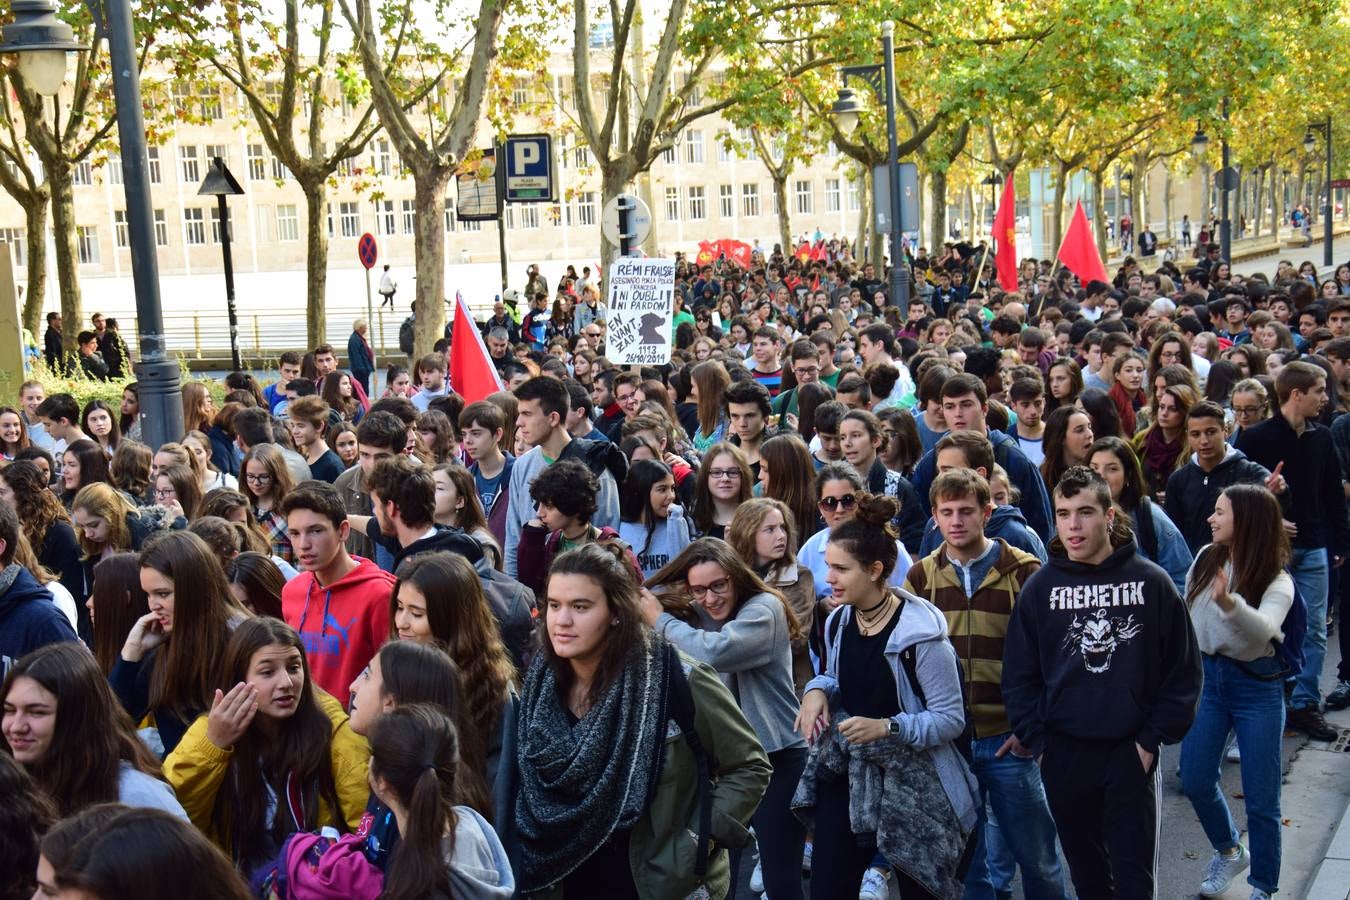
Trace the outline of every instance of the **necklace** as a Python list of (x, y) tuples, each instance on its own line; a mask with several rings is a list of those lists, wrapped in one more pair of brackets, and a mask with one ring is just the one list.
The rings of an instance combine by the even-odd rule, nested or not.
[(869, 616), (862, 610), (858, 610), (858, 620), (863, 636), (869, 636), (875, 627), (888, 619), (892, 611), (891, 602), (894, 596), (888, 592), (879, 604), (871, 608), (868, 612), (879, 610), (874, 616)]

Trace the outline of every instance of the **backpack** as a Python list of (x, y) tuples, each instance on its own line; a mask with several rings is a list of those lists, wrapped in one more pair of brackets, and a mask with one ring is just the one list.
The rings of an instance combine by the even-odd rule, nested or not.
[(415, 317), (410, 315), (401, 324), (399, 330), (399, 350), (410, 357), (414, 351), (415, 329)]
[(713, 771), (717, 764), (703, 746), (696, 728), (694, 698), (677, 651), (673, 645), (667, 644), (666, 648), (668, 669), (670, 673), (668, 696), (668, 716), (676, 723), (695, 759), (698, 775), (698, 789), (700, 810), (694, 875), (701, 882), (707, 873), (711, 851), (710, 842), (713, 807)]

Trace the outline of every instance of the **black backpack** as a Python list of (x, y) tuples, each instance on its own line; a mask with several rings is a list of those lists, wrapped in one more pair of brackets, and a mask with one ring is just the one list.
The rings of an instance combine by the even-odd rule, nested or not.
[(399, 331), (399, 350), (410, 357), (414, 351), (415, 329), (415, 317), (411, 315), (402, 322)]

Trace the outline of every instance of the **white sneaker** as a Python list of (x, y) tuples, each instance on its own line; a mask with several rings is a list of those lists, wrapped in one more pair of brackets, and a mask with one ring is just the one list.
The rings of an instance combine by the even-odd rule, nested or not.
[(1221, 896), (1228, 888), (1233, 880), (1250, 866), (1250, 854), (1245, 846), (1239, 845), (1237, 854), (1226, 856), (1220, 852), (1215, 852), (1207, 868), (1206, 875), (1200, 886), (1199, 892), (1201, 896), (1213, 898)]
[(1272, 895), (1259, 888), (1253, 888), (1251, 895), (1249, 900), (1272, 900)]
[(1226, 760), (1231, 763), (1240, 763), (1241, 759), (1240, 752), (1238, 744), (1235, 741), (1228, 749), (1226, 753)]
[(762, 870), (762, 861), (757, 859), (749, 880), (749, 887), (751, 891), (757, 894), (761, 894), (765, 891)]
[(888, 900), (889, 896), (888, 880), (890, 875), (889, 871), (874, 867), (868, 869), (863, 878), (860, 889), (859, 900)]

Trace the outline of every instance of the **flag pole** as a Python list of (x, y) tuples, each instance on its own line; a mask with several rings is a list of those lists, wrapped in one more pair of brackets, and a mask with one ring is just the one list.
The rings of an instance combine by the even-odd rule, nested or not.
[(981, 261), (975, 278), (971, 286), (972, 291), (979, 289), (980, 280), (986, 264), (989, 250), (989, 246), (987, 242), (982, 253)]

